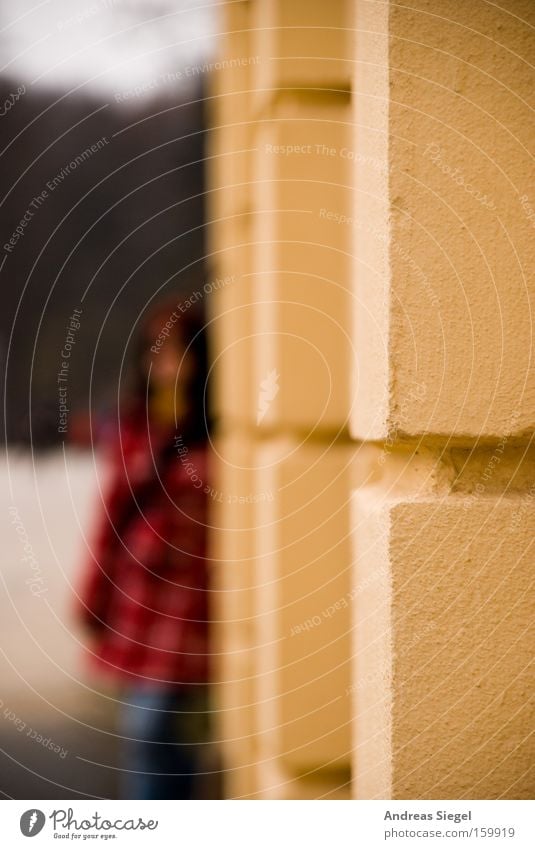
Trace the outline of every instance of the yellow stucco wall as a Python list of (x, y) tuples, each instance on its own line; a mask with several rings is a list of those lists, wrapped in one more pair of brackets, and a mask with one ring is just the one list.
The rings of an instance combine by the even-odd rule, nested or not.
[(529, 98), (532, 85), (527, 63), (532, 59), (533, 4), (519, 1), (500, 7), (456, 1), (376, 4), (360, 0), (356, 5), (354, 231), (354, 321), (357, 367), (352, 422), (353, 437), (377, 446), (357, 463), (368, 465), (369, 481), (355, 493), (353, 508), (356, 582), (366, 588), (356, 601), (354, 623), (353, 715), (355, 719), (354, 794), (361, 798), (470, 798), (529, 797), (534, 792), (530, 663), (533, 653), (533, 509), (535, 393), (533, 357), (533, 224), (522, 201), (533, 175)]
[(533, 653), (531, 576), (533, 563), (535, 377), (532, 361), (533, 225), (529, 68), (534, 6), (526, 0), (511, 0), (499, 7), (453, 0), (401, 3), (246, 0), (225, 6), (220, 57), (227, 60), (209, 91), (209, 255), (221, 284), (211, 301), (219, 427), (214, 498), (215, 613), (218, 633), (218, 712), (229, 795), (250, 798), (471, 798), (525, 797), (533, 794), (529, 665)]

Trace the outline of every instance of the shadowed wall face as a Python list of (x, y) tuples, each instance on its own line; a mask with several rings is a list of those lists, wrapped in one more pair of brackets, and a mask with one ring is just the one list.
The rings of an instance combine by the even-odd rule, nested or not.
[(5, 394), (0, 426), (7, 446), (1, 463), (2, 571), (0, 591), (0, 796), (22, 799), (117, 797), (122, 740), (116, 719), (121, 700), (119, 691), (88, 672), (86, 647), (92, 640), (75, 607), (82, 571), (90, 556), (97, 513), (103, 511), (111, 468), (100, 448), (112, 430), (119, 398), (131, 400), (127, 389), (135, 332), (154, 300), (173, 295), (177, 310), (198, 290), (208, 299), (212, 284), (205, 265), (202, 82), (210, 71), (207, 50), (213, 11), (181, 0), (96, 0), (92, 2), (6, 0), (0, 7), (0, 49), (4, 71), (0, 81), (1, 278), (0, 355)]
[(350, 258), (351, 230), (339, 223), (351, 214), (351, 167), (348, 155), (351, 133), (348, 9), (345, 4), (254, 2), (230, 4), (225, 8), (227, 36), (220, 55), (236, 61), (214, 79), (210, 138), (210, 249), (221, 275), (232, 280), (213, 300), (217, 408), (221, 418), (217, 521), (217, 612), (223, 644), (229, 647), (219, 664), (222, 733), (225, 743), (228, 794), (239, 797), (289, 798), (348, 797), (351, 738), (350, 705), (350, 584), (349, 503), (352, 451), (346, 431), (350, 407)]

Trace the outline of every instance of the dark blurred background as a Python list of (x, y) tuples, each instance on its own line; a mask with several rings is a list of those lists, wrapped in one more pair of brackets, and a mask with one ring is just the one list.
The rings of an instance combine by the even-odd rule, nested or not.
[[(57, 378), (67, 326), (74, 309), (82, 310), (70, 361), (68, 393), (72, 440), (87, 439), (89, 404), (94, 413), (114, 400), (121, 362), (131, 328), (146, 304), (159, 293), (196, 291), (203, 282), (203, 114), (200, 83), (196, 89), (126, 105), (94, 96), (29, 89), (1, 120), (3, 152), (0, 158), (0, 179), (2, 187), (1, 244), (13, 248), (9, 253), (2, 248), (2, 309), (0, 315), (1, 356), (4, 367), (9, 353), (5, 431), (9, 442), (28, 442), (31, 436), (36, 448), (58, 442)], [(8, 101), (21, 82), (4, 77), (0, 82), (0, 104)], [(33, 214), (14, 246), (8, 243), (28, 208)]]

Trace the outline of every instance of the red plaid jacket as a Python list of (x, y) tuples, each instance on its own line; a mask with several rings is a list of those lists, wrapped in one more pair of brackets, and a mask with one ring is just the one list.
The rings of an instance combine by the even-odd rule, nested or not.
[(91, 557), (85, 572), (78, 610), (94, 635), (89, 656), (98, 669), (117, 679), (169, 686), (205, 682), (208, 677), (208, 571), (207, 558), (207, 450), (203, 445), (189, 446), (185, 437), (181, 448), (174, 446), (174, 433), (147, 425), (145, 414), (122, 421), (111, 454), (111, 481), (104, 499), (104, 509), (91, 549)]

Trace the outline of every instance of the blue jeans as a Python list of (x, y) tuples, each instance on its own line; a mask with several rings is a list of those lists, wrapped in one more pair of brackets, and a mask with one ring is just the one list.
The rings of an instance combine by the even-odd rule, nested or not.
[(209, 737), (209, 711), (207, 688), (195, 686), (189, 689), (175, 690), (141, 687), (134, 687), (123, 692), (120, 707), (118, 732), (121, 736), (122, 753), (120, 797), (127, 799), (194, 799), (196, 778), (201, 768), (201, 753)]

